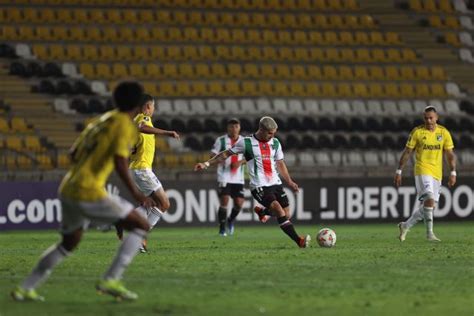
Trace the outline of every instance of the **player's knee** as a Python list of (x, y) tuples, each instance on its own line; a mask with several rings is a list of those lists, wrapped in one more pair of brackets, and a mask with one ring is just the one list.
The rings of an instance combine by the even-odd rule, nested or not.
[(162, 202), (161, 207), (161, 211), (166, 212), (170, 207), (170, 203), (168, 199), (166, 199), (166, 200)]
[(435, 203), (435, 200), (431, 197), (427, 196), (426, 200), (425, 198), (423, 202), (424, 207), (434, 207)]

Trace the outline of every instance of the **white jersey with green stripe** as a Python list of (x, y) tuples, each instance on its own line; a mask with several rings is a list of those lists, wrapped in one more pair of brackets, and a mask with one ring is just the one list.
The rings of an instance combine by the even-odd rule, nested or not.
[(256, 139), (254, 135), (239, 140), (230, 150), (232, 153), (239, 154), (244, 154), (247, 164), (250, 176), (250, 186), (251, 188), (272, 186), (282, 184), (276, 166), (276, 161), (284, 159), (284, 155), (282, 150), (282, 146), (277, 138), (273, 138), (266, 142), (262, 142)]
[[(236, 168), (231, 168), (231, 164), (234, 162), (237, 162), (243, 159), (243, 154), (237, 154), (227, 158), (224, 162), (220, 163), (217, 168), (217, 181), (221, 183), (244, 184), (244, 171), (242, 165)], [(217, 138), (215, 142), (211, 151), (214, 154), (218, 154), (218, 153), (231, 148), (234, 144), (240, 141), (243, 137), (239, 135), (238, 139), (234, 142), (228, 135), (224, 135)]]

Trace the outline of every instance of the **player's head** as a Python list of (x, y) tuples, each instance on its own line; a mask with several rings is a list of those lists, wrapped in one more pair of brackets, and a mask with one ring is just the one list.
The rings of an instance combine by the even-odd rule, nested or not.
[(240, 123), (240, 121), (236, 118), (232, 118), (227, 121), (227, 132), (228, 136), (232, 138), (236, 138), (240, 133), (241, 128)]
[(143, 94), (142, 103), (142, 112), (147, 115), (150, 116), (152, 116), (154, 112), (155, 108), (155, 101), (154, 99), (151, 95), (147, 94)]
[(140, 110), (142, 103), (142, 97), (144, 93), (143, 87), (139, 83), (132, 81), (125, 81), (118, 84), (113, 93), (113, 100), (116, 107), (122, 112), (136, 111), (138, 113)]
[(432, 129), (436, 126), (438, 119), (438, 115), (435, 107), (433, 106), (427, 106), (424, 110), (423, 116), (425, 124), (425, 125), (428, 129)]
[(274, 119), (270, 117), (266, 116), (265, 116), (260, 119), (259, 124), (259, 128), (257, 132), (260, 140), (263, 141), (268, 141), (275, 136), (275, 134), (278, 128), (278, 126)]

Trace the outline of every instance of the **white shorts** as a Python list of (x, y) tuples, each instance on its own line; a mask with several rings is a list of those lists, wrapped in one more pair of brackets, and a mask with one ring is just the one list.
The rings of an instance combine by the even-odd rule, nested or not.
[(91, 202), (74, 200), (61, 197), (62, 210), (61, 233), (70, 233), (80, 228), (86, 228), (91, 221), (98, 224), (112, 224), (123, 218), (127, 217), (130, 212), (136, 208), (129, 202), (119, 196), (114, 196), (110, 195), (100, 200)]
[(148, 169), (130, 169), (131, 174), (133, 179), (137, 185), (139, 189), (144, 195), (149, 196), (154, 192), (158, 190), (163, 186), (152, 170)]
[(418, 200), (423, 201), (427, 195), (431, 195), (436, 202), (438, 202), (440, 194), (441, 181), (438, 180), (429, 175), (416, 175), (415, 178), (415, 183), (417, 192)]

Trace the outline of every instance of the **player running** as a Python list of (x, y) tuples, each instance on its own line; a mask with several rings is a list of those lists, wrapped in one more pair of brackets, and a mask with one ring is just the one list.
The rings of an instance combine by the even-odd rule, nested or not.
[(450, 133), (445, 127), (437, 124), (438, 116), (436, 110), (433, 106), (427, 106), (424, 111), (424, 124), (414, 128), (411, 132), (405, 149), (401, 156), (398, 169), (396, 171), (394, 179), (394, 183), (396, 187), (400, 187), (402, 178), (401, 176), (403, 168), (414, 150), (416, 152), (415, 175), (415, 181), (418, 198), (421, 203), (420, 208), (416, 209), (407, 221), (398, 224), (400, 233), (399, 237), (400, 241), (404, 241), (410, 228), (423, 219), (426, 227), (427, 237), (428, 241), (441, 241), (435, 235), (433, 231), (433, 212), (439, 198), (442, 175), (443, 153), (444, 153), (448, 162), (451, 171), (448, 182), (448, 187), (453, 187), (456, 182), (456, 158), (453, 150), (454, 146)]
[[(237, 154), (231, 156), (217, 166), (217, 178), (219, 189), (219, 197), (220, 205), (218, 210), (219, 232), (219, 236), (227, 236), (226, 229), (226, 222), (229, 235), (233, 235), (234, 231), (234, 221), (240, 212), (244, 201), (244, 171), (242, 165), (245, 161), (242, 154)], [(240, 134), (240, 122), (237, 118), (232, 118), (227, 121), (227, 134), (217, 138), (211, 151), (213, 156), (225, 150), (230, 148), (236, 143), (243, 138)], [(230, 197), (233, 199), (233, 207), (230, 215), (227, 219), (227, 209)]]
[(30, 275), (11, 293), (12, 298), (18, 301), (41, 301), (45, 299), (35, 291), (39, 284), (47, 278), (52, 270), (59, 264), (76, 248), (89, 221), (107, 224), (118, 222), (130, 233), (123, 240), (111, 265), (103, 277), (96, 285), (98, 291), (109, 294), (119, 299), (136, 300), (138, 295), (128, 290), (122, 285), (121, 280), (124, 271), (137, 253), (141, 242), (148, 232), (150, 225), (138, 210), (127, 201), (117, 196), (108, 195), (105, 188), (106, 181), (114, 168), (136, 201), (145, 207), (152, 207), (156, 203), (138, 190), (128, 172), (128, 159), (130, 151), (138, 136), (138, 131), (132, 120), (139, 112), (143, 93), (142, 86), (134, 82), (123, 82), (114, 90), (113, 99), (117, 109), (107, 112), (89, 124), (72, 146), (71, 151), (72, 166), (62, 181), (59, 188), (59, 196), (62, 206), (61, 234), (62, 241), (53, 245), (45, 251)]
[[(283, 159), (284, 157), (281, 145), (277, 138), (274, 137), (278, 127), (275, 121), (270, 117), (261, 117), (259, 123), (259, 127), (256, 133), (249, 137), (245, 137), (238, 141), (232, 148), (224, 150), (212, 158), (205, 162), (196, 164), (194, 168), (195, 171), (206, 169), (211, 165), (221, 162), (233, 155), (238, 154), (243, 154), (247, 163), (249, 169), (251, 190), (253, 197), (269, 211), (272, 215), (276, 216), (281, 229), (301, 248), (305, 248), (309, 246), (310, 236), (302, 237), (297, 234), (293, 225), (289, 218), (289, 204), (288, 199), (283, 189), (279, 174), (281, 175), (289, 187), (295, 192), (299, 191), (298, 185), (292, 180)], [(265, 215), (260, 212), (258, 214), (260, 218), (264, 218)]]
[[(133, 178), (139, 189), (145, 195), (151, 197), (157, 205), (146, 209), (146, 216), (151, 229), (156, 225), (162, 216), (170, 207), (170, 203), (167, 195), (161, 183), (152, 170), (152, 166), (155, 152), (155, 135), (166, 136), (179, 139), (179, 134), (174, 131), (169, 131), (153, 127), (152, 118), (155, 108), (155, 99), (150, 95), (144, 93), (142, 101), (141, 113), (133, 119), (140, 132), (138, 140), (132, 151), (129, 168)], [(148, 252), (146, 239), (145, 238), (140, 248), (140, 252), (144, 253)], [(121, 239), (121, 229), (117, 226), (117, 233)]]

